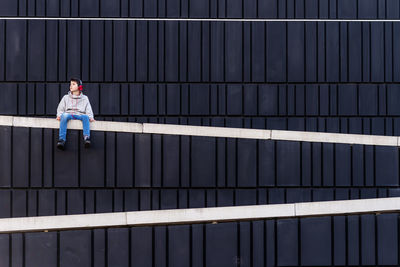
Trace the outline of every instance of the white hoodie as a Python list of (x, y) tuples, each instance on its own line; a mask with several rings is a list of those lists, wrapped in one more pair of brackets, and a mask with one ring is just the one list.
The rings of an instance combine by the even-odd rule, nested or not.
[(80, 95), (76, 96), (74, 95), (70, 92), (68, 92), (68, 95), (64, 95), (59, 104), (57, 110), (57, 117), (59, 117), (64, 113), (69, 113), (75, 115), (88, 115), (90, 119), (94, 119), (93, 111), (92, 110), (88, 97), (81, 92)]

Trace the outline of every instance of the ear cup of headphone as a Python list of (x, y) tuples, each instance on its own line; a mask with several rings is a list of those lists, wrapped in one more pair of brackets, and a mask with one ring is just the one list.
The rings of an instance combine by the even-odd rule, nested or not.
[(79, 80), (80, 83), (78, 88), (79, 88), (80, 91), (84, 90), (83, 89), (83, 84), (81, 80)]

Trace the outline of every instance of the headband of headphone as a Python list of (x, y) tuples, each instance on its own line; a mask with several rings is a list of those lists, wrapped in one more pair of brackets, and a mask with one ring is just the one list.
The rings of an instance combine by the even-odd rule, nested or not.
[(79, 87), (78, 87), (81, 92), (83, 89), (83, 84), (81, 80), (79, 78)]

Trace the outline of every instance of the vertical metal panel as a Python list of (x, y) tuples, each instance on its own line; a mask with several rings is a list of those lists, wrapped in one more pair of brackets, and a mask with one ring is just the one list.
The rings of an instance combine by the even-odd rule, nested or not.
[(305, 102), (306, 111), (306, 115), (319, 115), (319, 104), (318, 99), (322, 99), (320, 97), (320, 91), (317, 85), (306, 85), (305, 95), (306, 97), (305, 98), (306, 104)]
[(159, 46), (164, 47), (164, 44), (161, 44), (161, 40), (157, 40), (160, 38), (158, 31), (158, 30), (161, 26), (157, 22), (153, 21), (149, 21), (148, 24), (148, 65), (148, 75), (147, 80), (150, 81), (157, 81), (158, 79), (159, 66), (158, 66), (161, 53), (158, 51), (163, 51), (163, 49), (159, 49)]
[(261, 85), (259, 86), (258, 99), (258, 107), (259, 111), (258, 111), (260, 115), (277, 115), (278, 111), (278, 90), (277, 85)]
[(88, 212), (84, 204), (89, 204), (93, 205), (96, 204), (92, 202), (94, 202), (89, 195), (85, 197), (85, 192), (82, 190), (67, 190), (66, 193), (66, 214), (82, 214), (86, 212), (84, 211)]
[(360, 83), (359, 87), (358, 92), (359, 114), (364, 116), (373, 115), (377, 115), (378, 113), (378, 89), (376, 85), (361, 85)]
[(134, 138), (133, 134), (129, 133), (116, 133), (116, 186), (127, 187), (133, 186), (134, 182), (133, 180), (134, 176), (134, 172), (133, 168), (134, 162)]
[(30, 186), (35, 187), (41, 187), (42, 185), (43, 169), (43, 163), (42, 159), (43, 151), (43, 142), (42, 144), (43, 136), (43, 129), (31, 129), (30, 142), (30, 147), (29, 149), (30, 153), (29, 158), (30, 156), (30, 175), (29, 173), (30, 181)]
[(162, 137), (162, 185), (166, 187), (175, 187), (179, 186), (180, 182), (179, 153), (180, 143), (179, 136), (172, 136), (166, 135)]
[(376, 216), (377, 220), (377, 263), (380, 265), (398, 265), (398, 214), (383, 214)]
[(142, 135), (138, 134), (140, 135), (135, 135), (135, 165), (134, 169), (135, 173), (135, 187), (150, 187), (152, 183), (151, 180), (151, 140), (151, 135)]
[(305, 43), (304, 36), (305, 26), (304, 22), (297, 22), (293, 23), (288, 23), (287, 26), (287, 46), (288, 44), (287, 53), (288, 75), (287, 80), (290, 82), (299, 82), (304, 81), (305, 75), (304, 76), (305, 70), (305, 56), (304, 49)]
[(12, 169), (13, 176), (12, 177), (13, 186), (20, 187), (27, 187), (30, 185), (29, 176), (30, 178), (29, 171), (30, 173), (29, 166), (30, 166), (29, 159), (30, 155), (26, 152), (30, 150), (30, 128), (17, 127), (13, 129), (12, 146), (13, 146)]
[[(83, 0), (79, 1), (79, 15), (82, 17), (96, 17), (100, 16), (100, 1), (98, 0)], [(137, 2), (139, 1), (134, 1)]]
[(90, 24), (90, 79), (97, 81), (104, 81), (104, 43), (105, 39), (104, 32), (104, 21), (91, 21)]
[(192, 84), (189, 88), (189, 99), (190, 114), (193, 115), (206, 115), (209, 113), (210, 99), (209, 89), (209, 85), (197, 84)]
[(317, 32), (317, 23), (305, 22), (305, 59), (304, 57), (305, 65), (305, 80), (308, 82), (312, 82), (317, 80), (318, 67), (317, 62), (317, 56), (318, 54), (316, 38)]
[[(300, 144), (297, 142), (284, 142), (278, 141), (276, 144), (277, 156), (276, 154), (277, 160), (277, 185), (284, 186), (296, 186), (300, 185), (300, 176), (299, 176), (301, 164), (300, 159)], [(294, 175), (295, 172), (298, 175)]]
[[(60, 151), (54, 146), (53, 150), (54, 152), (54, 187), (76, 187), (79, 185), (78, 174), (78, 168), (79, 160), (76, 156), (78, 153), (78, 145), (81, 140), (80, 136), (77, 134), (80, 132), (73, 130), (67, 130), (67, 140), (65, 148), (65, 151)], [(58, 132), (56, 131), (54, 135), (54, 139), (53, 142), (56, 143), (58, 139)]]
[(257, 82), (264, 82), (266, 78), (265, 61), (266, 60), (265, 53), (265, 45), (266, 41), (265, 30), (266, 24), (258, 22), (258, 23), (252, 21), (251, 28), (251, 68), (251, 73), (252, 81)]
[(397, 106), (398, 101), (400, 98), (400, 87), (397, 85), (393, 84), (389, 84), (388, 86), (387, 84), (387, 111), (388, 115), (396, 116), (400, 115), (400, 108), (398, 104)]
[(129, 229), (122, 228), (120, 229), (107, 229), (107, 262), (108, 266), (128, 266), (129, 262)]
[(104, 186), (104, 176), (105, 178), (104, 167), (105, 157), (104, 153), (105, 149), (104, 145), (105, 133), (92, 131), (90, 136), (91, 140), (91, 145), (90, 149), (85, 149), (83, 143), (79, 137), (80, 149), (80, 185), (83, 187), (100, 187)]
[(6, 29), (5, 38), (6, 44), (5, 49), (5, 53), (6, 57), (5, 62), (6, 74), (5, 79), (9, 81), (25, 81), (27, 72), (26, 74), (27, 39), (27, 22), (22, 20), (10, 20), (5, 23)]
[(26, 190), (13, 190), (11, 196), (11, 200), (10, 204), (12, 207), (11, 206), (12, 217), (22, 217), (27, 216), (27, 194)]
[(27, 79), (31, 81), (41, 81), (45, 80), (45, 74), (46, 48), (45, 44), (46, 40), (46, 34), (45, 21), (28, 21), (28, 25), (27, 48), (27, 67), (28, 75)]
[(92, 258), (91, 254), (92, 248), (91, 232), (83, 230), (77, 231), (68, 231), (60, 233), (60, 242), (59, 247), (60, 251), (59, 260), (60, 267), (75, 266), (79, 267), (88, 266), (92, 265)]
[[(209, 22), (202, 22), (201, 40), (202, 50), (202, 54), (201, 63), (202, 67), (201, 71), (202, 81), (206, 82), (210, 81), (211, 66), (210, 65), (211, 57), (210, 59), (211, 53), (211, 45), (210, 41), (211, 37), (211, 23)], [(181, 56), (182, 58), (182, 54), (181, 52)]]
[(187, 68), (188, 76), (187, 80), (190, 82), (197, 82), (201, 81), (202, 67), (202, 45), (201, 41), (202, 31), (202, 22), (188, 22), (187, 31), (188, 31), (187, 50), (188, 48), (187, 58), (188, 64)]
[(252, 189), (239, 189), (235, 190), (235, 205), (239, 206), (242, 205), (256, 205), (257, 203), (257, 197), (255, 193)]
[(131, 229), (131, 253), (132, 264), (135, 266), (152, 266), (153, 262), (153, 234), (152, 227), (137, 227)]
[(233, 85), (227, 85), (226, 92), (227, 115), (236, 115), (243, 114), (243, 89), (241, 85), (237, 85), (231, 84)]
[(339, 22), (333, 22), (325, 24), (326, 43), (326, 82), (332, 82), (339, 81), (340, 69), (340, 55), (339, 49), (340, 45), (339, 41), (340, 31)]
[(104, 76), (103, 80), (109, 82), (113, 80), (113, 41), (114, 29), (113, 27), (114, 21), (105, 21), (104, 24)]
[(57, 233), (50, 232), (48, 233), (29, 233), (25, 234), (25, 263), (27, 267), (43, 266), (44, 267), (57, 266), (57, 239), (58, 241)]
[(384, 33), (385, 33), (384, 28), (384, 23), (370, 23), (371, 41), (371, 63), (370, 61), (371, 67), (371, 82), (380, 82), (384, 81), (385, 73), (384, 74), (385, 68), (385, 59), (384, 54), (385, 56)]
[(359, 258), (360, 248), (359, 238), (360, 239), (359, 233), (360, 235), (359, 226), (360, 228), (359, 220), (359, 216), (355, 215), (357, 216), (348, 216), (347, 219), (347, 230), (348, 228), (347, 237), (347, 260), (348, 264), (355, 265), (361, 264), (360, 263)]
[(357, 115), (358, 106), (357, 95), (358, 90), (356, 86), (352, 85), (339, 85), (338, 90), (338, 114), (341, 115)]
[(380, 186), (384, 185), (389, 186), (398, 186), (399, 184), (398, 150), (397, 148), (385, 147), (375, 147), (375, 157), (376, 185)]
[(319, 218), (305, 218), (300, 220), (300, 224), (301, 238), (300, 242), (301, 250), (301, 265), (308, 266), (324, 266), (331, 265), (332, 261), (332, 240), (331, 230), (332, 232), (331, 219), (328, 217), (321, 217)]
[[(243, 88), (243, 114), (246, 115), (257, 115), (258, 111), (258, 100), (257, 96), (258, 90), (258, 86), (256, 85), (245, 85)], [(211, 97), (211, 102), (214, 98), (215, 97)]]
[(0, 147), (2, 148), (0, 151), (0, 186), (3, 187), (9, 186), (11, 185), (12, 177), (11, 178), (12, 170), (11, 160), (12, 150), (12, 128), (3, 126), (1, 127), (0, 128)]
[(2, 8), (0, 12), (0, 16), (17, 16), (18, 14), (18, 1), (12, 0), (7, 0), (3, 2), (2, 3)]
[(346, 230), (346, 218), (343, 216), (338, 216), (333, 218), (333, 224), (332, 229), (334, 234), (333, 235), (333, 256), (332, 254), (333, 260), (333, 264), (336, 265), (345, 265), (346, 263), (346, 249), (347, 249), (346, 245), (347, 241)]
[(191, 181), (190, 185), (194, 187), (212, 187), (216, 185), (216, 138), (194, 137), (190, 137), (190, 151), (191, 155), (190, 158), (191, 176)]
[(211, 36), (210, 40), (211, 44), (211, 60), (210, 64), (211, 70), (211, 75), (210, 79), (214, 82), (225, 81), (225, 52), (224, 54), (225, 46), (225, 28), (226, 23), (211, 22)]
[(263, 0), (258, 2), (258, 17), (261, 18), (277, 18), (278, 1), (276, 0)]
[(158, 267), (163, 267), (167, 266), (167, 241), (168, 243), (167, 236), (167, 230), (165, 226), (163, 226), (155, 229), (154, 234), (154, 241), (155, 239), (154, 246), (154, 259), (153, 266)]
[(269, 22), (271, 23), (267, 23), (267, 71), (267, 81), (272, 82), (278, 82), (285, 81), (287, 78), (286, 74), (287, 74), (286, 58), (287, 56), (286, 51), (287, 47), (286, 32), (286, 23)]
[[(400, 55), (399, 51), (396, 49), (394, 49), (393, 52), (393, 71), (394, 77), (393, 75), (393, 80), (397, 82), (400, 81), (400, 74), (399, 76), (400, 66), (399, 61)], [(400, 46), (400, 38), (399, 34), (400, 30), (400, 24), (398, 23), (394, 23), (393, 26), (393, 47), (398, 47), (399, 44)]]
[(376, 242), (375, 237), (376, 236), (375, 229), (375, 216), (373, 215), (362, 215), (361, 217), (360, 215), (361, 224), (360, 229), (361, 227), (361, 264), (364, 265), (372, 265), (376, 264), (375, 253), (376, 248), (375, 247)]
[(190, 238), (190, 227), (186, 225), (184, 226), (169, 226), (167, 230), (168, 232), (168, 266), (178, 266), (176, 267), (185, 266), (190, 266), (190, 247), (191, 249), (190, 243), (191, 239)]
[(337, 0), (338, 6), (338, 18), (342, 19), (346, 19), (353, 18), (357, 17), (357, 0)]
[(225, 266), (230, 266), (236, 263), (237, 259), (237, 250), (238, 246), (237, 233), (238, 229), (237, 228), (236, 223), (229, 223), (225, 224), (207, 225), (205, 227), (206, 234), (205, 232), (206, 238), (205, 242), (206, 246), (206, 250), (205, 255), (206, 266), (214, 267)]
[(178, 80), (179, 68), (178, 69), (179, 63), (179, 22), (166, 22), (165, 25), (165, 77), (165, 81), (169, 81), (173, 82)]
[(277, 250), (276, 255), (277, 259), (277, 266), (289, 266), (298, 265), (299, 261), (299, 252), (298, 245), (299, 247), (298, 231), (299, 231), (298, 227), (298, 223), (297, 219), (287, 219), (283, 220), (277, 220), (276, 232), (277, 230), (276, 236), (277, 240), (276, 241)]

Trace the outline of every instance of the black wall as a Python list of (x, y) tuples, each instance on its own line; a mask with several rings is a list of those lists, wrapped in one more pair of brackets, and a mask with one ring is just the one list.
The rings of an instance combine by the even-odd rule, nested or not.
[(33, 81), (48, 82), (67, 81), (70, 76), (78, 75), (86, 82), (209, 82), (226, 83), (234, 82), (303, 83), (326, 82), (330, 83), (385, 82), (396, 82), (400, 81), (399, 68), (400, 53), (398, 51), (400, 26), (397, 22), (215, 22), (181, 21), (126, 21), (0, 20), (0, 54), (4, 55), (0, 61), (0, 79), (7, 81)]
[(125, 0), (111, 2), (106, 0), (31, 0), (3, 0), (0, 16), (77, 17), (158, 17), (209, 18), (312, 18), (367, 19), (399, 19), (399, 4), (397, 0), (284, 0), (211, 0), (206, 1), (198, 0)]
[(398, 265), (398, 214), (363, 215), (306, 218), (302, 219), (287, 219), (230, 223), (144, 227), (68, 231), (43, 233), (7, 234), (0, 235), (0, 252), (4, 255), (0, 259), (0, 266), (29, 266), (83, 266), (205, 266), (209, 267), (232, 266), (355, 266)]
[(0, 127), (0, 143), (2, 147), (0, 155), (0, 178), (1, 217), (11, 217), (142, 210), (285, 203), (399, 196), (399, 153), (397, 147), (372, 146), (281, 141), (251, 140), (219, 138), (162, 135), (92, 132), (93, 147), (84, 150), (81, 131), (68, 131), (66, 151), (58, 151), (55, 146), (59, 130), (12, 127)]
[[(282, 129), (388, 135), (400, 135), (399, 83), (400, 79), (399, 22), (292, 22), (154, 21), (8, 20), (0, 19), (0, 115), (54, 117), (58, 102), (68, 89), (68, 81), (71, 76), (81, 76), (98, 120), (107, 120), (271, 129)], [(83, 149), (80, 131), (69, 131), (66, 152), (55, 150), (58, 130), (0, 127), (0, 218), (10, 217), (243, 205), (284, 203), (399, 196), (399, 153), (397, 148), (391, 147), (235, 139), (92, 132), (93, 146), (90, 150)], [(107, 229), (0, 235), (0, 266), (288, 266), (312, 266), (399, 265), (398, 214), (371, 214), (367, 215), (324, 217), (210, 224)], [(400, 19), (400, 3), (396, 0), (122, 0), (118, 1), (92, 0), (2, 0), (0, 16), (15, 17), (49, 17), (244, 18)]]

